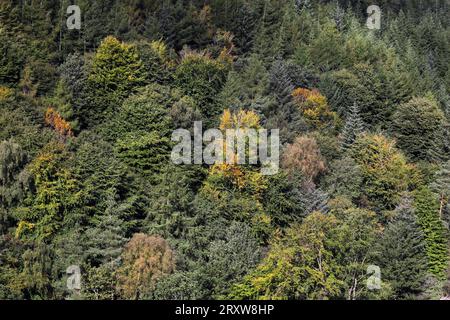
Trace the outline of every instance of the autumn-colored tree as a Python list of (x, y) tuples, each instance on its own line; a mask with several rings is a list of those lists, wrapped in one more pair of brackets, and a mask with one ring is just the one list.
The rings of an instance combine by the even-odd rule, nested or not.
[(56, 131), (61, 142), (65, 142), (68, 138), (73, 136), (72, 128), (71, 127), (70, 123), (63, 119), (59, 113), (54, 108), (50, 107), (46, 110), (45, 117), (45, 123)]
[(3, 86), (0, 85), (0, 102), (3, 101), (7, 100), (9, 98), (13, 95), (13, 90), (10, 88)]
[[(240, 189), (249, 188), (256, 188), (256, 190), (262, 191), (261, 187), (265, 185), (261, 182), (264, 180), (261, 174), (248, 166), (238, 165), (238, 154), (236, 148), (232, 149), (227, 147), (227, 142), (224, 140), (216, 142), (223, 147), (223, 153), (224, 159), (223, 163), (219, 163), (212, 166), (211, 170), (211, 174), (216, 175), (221, 175), (226, 178)], [(240, 110), (234, 113), (227, 109), (224, 112), (221, 118), (219, 127), (222, 131), (225, 137), (227, 130), (239, 130), (243, 137), (239, 137), (236, 139), (245, 139), (246, 146), (245, 155), (247, 159), (249, 155), (247, 129), (257, 129), (261, 128), (260, 123), (260, 118), (255, 112), (251, 111)], [(229, 154), (227, 158), (227, 153)]]
[(175, 268), (175, 257), (173, 252), (166, 241), (162, 237), (144, 235), (146, 234), (134, 234), (132, 239), (126, 245), (122, 254), (122, 267), (117, 271), (118, 283), (118, 287), (121, 297), (128, 299), (140, 299), (146, 294), (154, 288), (155, 284), (160, 278), (173, 272)]
[[(207, 203), (212, 206), (219, 216), (250, 222), (254, 232), (260, 234), (261, 238), (267, 238), (270, 227), (270, 217), (264, 212), (262, 202), (261, 202), (264, 192), (268, 187), (267, 177), (262, 174), (259, 164), (240, 164), (237, 163), (238, 157), (237, 150), (227, 146), (226, 140), (218, 141), (220, 147), (224, 149), (223, 155), (229, 154), (228, 158), (231, 162), (216, 163), (210, 167), (209, 174), (200, 191), (200, 193)], [(247, 159), (250, 151), (248, 147), (249, 138), (245, 134), (250, 129), (260, 129), (259, 116), (252, 111), (247, 111), (241, 110), (233, 113), (226, 109), (221, 118), (220, 128), (225, 136), (227, 130), (240, 130), (244, 135), (236, 138), (241, 142), (245, 142), (245, 155)]]
[(306, 184), (311, 184), (322, 173), (326, 170), (326, 163), (320, 152), (320, 150), (315, 139), (307, 136), (300, 136), (295, 139), (294, 143), (288, 145), (282, 157), (282, 162), (281, 160), (282, 167), (292, 174), (297, 173), (301, 173), (303, 176)]
[(300, 109), (303, 115), (309, 122), (312, 127), (316, 129), (321, 128), (328, 125), (336, 125), (338, 120), (337, 114), (331, 111), (328, 104), (326, 97), (321, 94), (317, 89), (310, 90), (305, 88), (298, 88), (293, 91), (292, 95), (294, 99), (294, 101)]

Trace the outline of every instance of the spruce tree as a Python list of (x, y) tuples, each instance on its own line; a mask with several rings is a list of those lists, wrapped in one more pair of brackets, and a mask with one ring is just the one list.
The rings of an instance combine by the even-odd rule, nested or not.
[(115, 263), (122, 252), (122, 246), (126, 243), (125, 232), (123, 227), (124, 221), (120, 218), (120, 214), (124, 211), (128, 209), (126, 204), (120, 204), (115, 201), (113, 195), (110, 195), (110, 197), (107, 201), (107, 208), (103, 216), (100, 217), (98, 223), (93, 227), (87, 230), (84, 236), (84, 238), (87, 248), (85, 252), (85, 257), (91, 264), (98, 265), (105, 263)]
[(394, 297), (398, 299), (407, 298), (412, 298), (422, 292), (427, 274), (427, 260), (424, 235), (419, 225), (412, 206), (412, 201), (408, 198), (404, 198), (402, 202), (395, 210), (395, 218), (387, 227), (379, 244), (380, 255), (379, 262), (382, 269), (383, 278), (388, 281), (392, 288)]
[(268, 120), (267, 121), (267, 129), (280, 129), (280, 137), (281, 143), (292, 142), (296, 135), (307, 129), (303, 119), (302, 119), (300, 111), (294, 103), (292, 98), (292, 94), (294, 88), (286, 63), (282, 60), (277, 59), (272, 65), (269, 75), (269, 81), (268, 92), (273, 98), (272, 103), (267, 104), (264, 114)]
[(312, 188), (314, 189), (308, 190), (304, 193), (303, 203), (306, 209), (305, 212), (308, 215), (314, 212), (328, 213), (329, 211), (328, 203), (329, 199), (329, 195), (324, 191), (320, 189)]
[(137, 50), (134, 46), (127, 44), (121, 42), (112, 36), (108, 36), (102, 42), (93, 59), (92, 66), (88, 79), (88, 83), (90, 90), (91, 107), (84, 112), (88, 114), (85, 121), (92, 125), (98, 124), (105, 120), (105, 116), (110, 118), (126, 97), (137, 90), (136, 89), (145, 83), (145, 75), (144, 66), (138, 55)]
[(355, 102), (349, 109), (347, 113), (347, 117), (345, 125), (342, 132), (342, 149), (348, 149), (365, 130), (365, 124), (360, 116), (360, 112), (359, 107)]
[(284, 10), (283, 5), (283, 1), (263, 0), (262, 15), (257, 30), (254, 43), (253, 52), (259, 55), (267, 66), (274, 62), (277, 56), (280, 52), (281, 46), (280, 40), (282, 31), (281, 27), (282, 17)]

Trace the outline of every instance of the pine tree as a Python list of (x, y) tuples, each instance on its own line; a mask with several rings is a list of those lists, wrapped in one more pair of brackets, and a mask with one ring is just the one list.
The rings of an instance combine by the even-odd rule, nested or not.
[(412, 206), (412, 200), (408, 198), (404, 198), (402, 202), (395, 210), (396, 215), (394, 219), (387, 227), (379, 244), (380, 255), (379, 262), (382, 269), (383, 278), (387, 280), (393, 289), (395, 299), (402, 298), (410, 299), (419, 294), (423, 291), (425, 279), (427, 275), (427, 261), (424, 235), (419, 225)]
[(238, 8), (237, 17), (238, 23), (232, 25), (235, 30), (232, 30), (235, 36), (236, 41), (237, 49), (240, 53), (247, 53), (251, 49), (254, 42), (256, 26), (256, 14), (247, 2), (246, 2)]
[(160, 84), (164, 84), (168, 82), (171, 78), (171, 74), (169, 72), (169, 68), (168, 49), (165, 43), (161, 41), (151, 41), (153, 42), (139, 41), (136, 45), (138, 51), (144, 67), (146, 75), (147, 81), (151, 83), (156, 82)]
[(365, 131), (365, 125), (360, 115), (360, 111), (358, 106), (355, 102), (349, 109), (347, 113), (347, 117), (345, 125), (342, 132), (342, 148), (347, 149), (351, 147), (358, 137), (360, 135)]
[(310, 0), (295, 0), (295, 7), (297, 12), (300, 13), (304, 10), (308, 8), (309, 8), (310, 4)]
[(13, 84), (17, 83), (20, 77), (20, 73), (23, 63), (22, 58), (9, 37), (5, 34), (2, 28), (0, 26), (0, 84)]

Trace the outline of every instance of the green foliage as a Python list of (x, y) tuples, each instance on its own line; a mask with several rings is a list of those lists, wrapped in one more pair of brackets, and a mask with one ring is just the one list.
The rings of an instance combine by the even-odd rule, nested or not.
[(27, 154), (22, 150), (21, 146), (11, 141), (0, 142), (0, 217), (1, 221), (0, 228), (0, 232), (6, 232), (9, 227), (14, 223), (10, 213), (11, 209), (18, 205), (23, 198), (27, 184), (26, 174), (21, 174), (27, 160)]
[(398, 299), (413, 299), (423, 292), (427, 271), (427, 265), (428, 263), (425, 248), (424, 235), (414, 212), (410, 198), (404, 198), (401, 204), (395, 209), (395, 217), (388, 225), (378, 245), (380, 266), (383, 271), (383, 279), (389, 281), (393, 291), (393, 298)]
[(352, 106), (356, 104), (359, 108), (360, 115), (363, 121), (370, 126), (375, 126), (386, 123), (389, 118), (391, 106), (386, 105), (382, 93), (382, 85), (378, 75), (370, 65), (364, 64), (359, 64), (350, 69), (344, 69), (327, 74), (323, 78), (322, 90), (329, 99), (331, 107), (337, 111), (339, 115), (348, 117), (353, 111)]
[(181, 167), (170, 164), (162, 168), (161, 173), (155, 177), (155, 185), (152, 189), (150, 196), (150, 206), (146, 217), (145, 226), (149, 234), (159, 234), (165, 238), (172, 237), (176, 239), (185, 238), (189, 230), (192, 226), (195, 215), (194, 208), (194, 201), (197, 191), (200, 187), (205, 174), (204, 170), (195, 166)]
[(148, 174), (157, 172), (161, 166), (169, 157), (170, 151), (169, 147), (170, 143), (170, 139), (161, 136), (155, 132), (148, 133), (136, 131), (125, 135), (124, 137), (119, 139), (116, 144), (116, 150), (118, 157), (124, 161), (130, 167), (140, 171), (145, 174)]
[(324, 299), (338, 296), (344, 283), (335, 277), (339, 267), (333, 256), (332, 249), (336, 244), (330, 235), (337, 224), (336, 218), (330, 215), (326, 215), (316, 212), (307, 217), (301, 225), (293, 225), (286, 233), (285, 238), (278, 240), (273, 243), (267, 256), (259, 266), (239, 283), (233, 286), (227, 298), (234, 299)]
[(139, 57), (135, 47), (128, 44), (122, 43), (114, 37), (107, 37), (101, 44), (92, 62), (92, 66), (89, 74), (88, 81), (91, 91), (91, 99), (93, 99), (95, 108), (91, 111), (88, 120), (94, 124), (98, 124), (106, 116), (111, 116), (116, 109), (118, 104), (138, 87), (144, 84), (145, 76), (143, 64)]
[(330, 169), (331, 173), (325, 177), (325, 184), (329, 193), (335, 196), (345, 196), (351, 199), (357, 200), (361, 196), (361, 192), (363, 177), (360, 166), (357, 164), (353, 158), (347, 156), (341, 159), (336, 160), (330, 164)]
[(311, 46), (309, 52), (309, 56), (313, 61), (314, 65), (322, 72), (337, 69), (344, 64), (345, 54), (342, 44), (343, 40), (342, 34), (337, 30), (335, 26), (328, 22), (321, 30), (315, 39), (312, 40)]
[(240, 223), (233, 223), (227, 228), (225, 236), (223, 240), (216, 240), (211, 243), (207, 252), (207, 257), (208, 261), (205, 267), (205, 277), (213, 290), (211, 293), (212, 296), (217, 298), (226, 295), (228, 287), (233, 283), (241, 280), (242, 277), (247, 274), (249, 270), (256, 266), (260, 259), (261, 253), (259, 248), (257, 239), (252, 234), (251, 228), (244, 224)]
[(126, 242), (124, 226), (124, 221), (120, 218), (122, 211), (126, 210), (126, 205), (119, 205), (112, 196), (107, 203), (107, 207), (104, 215), (100, 217), (98, 223), (85, 231), (83, 242), (87, 248), (85, 252), (85, 259), (93, 265), (97, 265), (103, 263), (117, 263), (117, 260), (122, 251), (122, 247)]
[(84, 272), (82, 291), (82, 297), (87, 300), (112, 300), (116, 299), (117, 295), (116, 290), (116, 277), (115, 279), (116, 270), (109, 264), (105, 264), (98, 267), (91, 267)]
[(356, 208), (350, 208), (343, 210), (336, 210), (332, 211), (341, 222), (336, 231), (337, 245), (342, 255), (336, 254), (335, 259), (342, 267), (336, 277), (343, 280), (345, 284), (345, 291), (347, 300), (355, 300), (367, 297), (367, 268), (369, 263), (374, 260), (374, 246), (380, 235), (381, 229), (376, 213), (368, 210)]
[(201, 276), (196, 272), (176, 272), (159, 280), (150, 296), (148, 296), (156, 300), (196, 300), (200, 299), (205, 295), (202, 291), (201, 285), (197, 279)]
[(355, 103), (347, 112), (347, 118), (342, 133), (342, 146), (344, 149), (348, 149), (364, 131), (365, 127), (364, 123), (361, 118), (359, 112), (359, 108)]
[(171, 76), (170, 70), (171, 66), (171, 62), (169, 59), (169, 54), (168, 49), (165, 43), (160, 41), (145, 42), (143, 41), (136, 44), (136, 48), (142, 61), (146, 76), (147, 80), (151, 83), (155, 82), (160, 84), (164, 84), (171, 80)]
[(138, 132), (140, 131), (148, 133), (152, 132), (156, 133), (162, 137), (169, 137), (172, 127), (171, 119), (169, 115), (170, 109), (175, 102), (182, 97), (177, 90), (172, 90), (168, 87), (153, 84), (141, 89), (137, 94), (131, 96), (118, 108), (117, 113), (110, 123), (105, 125), (104, 135), (106, 140), (114, 141), (123, 137), (131, 132)]
[[(67, 30), (65, 8), (74, 1), (41, 0), (37, 1), (0, 1), (0, 299), (76, 299), (99, 300), (134, 299), (438, 299), (442, 297), (448, 258), (449, 191), (450, 127), (450, 85), (448, 5), (443, 1), (382, 1), (382, 31), (368, 30), (365, 24), (369, 0), (312, 1), (308, 0), (161, 0), (76, 0), (82, 11), (82, 30)], [(175, 128), (191, 129), (194, 121), (202, 121), (204, 129), (260, 128), (281, 130), (282, 170), (274, 176), (261, 175), (261, 165), (175, 165), (170, 162), (171, 134)], [(367, 289), (367, 266), (380, 265), (383, 285), (379, 291)], [(66, 269), (71, 265), (81, 266), (81, 290), (68, 290)]]
[(266, 127), (268, 129), (280, 129), (280, 143), (292, 142), (298, 134), (306, 129), (305, 121), (301, 118), (301, 113), (298, 107), (294, 104), (292, 94), (294, 90), (293, 82), (286, 64), (280, 60), (276, 60), (272, 64), (269, 74), (269, 82), (266, 90), (269, 95), (270, 99), (261, 109), (263, 115), (267, 118)]
[(419, 224), (423, 231), (425, 237), (426, 249), (428, 260), (429, 271), (438, 278), (443, 278), (447, 269), (449, 260), (447, 238), (447, 233), (439, 217), (439, 203), (437, 200), (435, 195), (427, 188), (422, 188), (415, 193), (415, 198), (414, 205)]
[(183, 94), (193, 97), (200, 107), (202, 113), (207, 119), (215, 116), (222, 110), (215, 104), (215, 99), (226, 79), (227, 68), (228, 67), (221, 62), (213, 59), (207, 55), (192, 53), (186, 53), (181, 62), (178, 66), (174, 74), (175, 84), (182, 90)]
[(285, 227), (295, 222), (298, 222), (305, 214), (305, 201), (304, 194), (296, 184), (296, 183), (287, 177), (287, 174), (283, 173), (278, 174), (270, 177), (268, 183), (271, 186), (265, 191), (262, 202), (267, 213), (276, 226)]
[(38, 240), (49, 240), (56, 234), (61, 227), (64, 219), (69, 213), (81, 203), (82, 199), (82, 192), (79, 188), (78, 182), (68, 168), (64, 167), (63, 162), (67, 156), (66, 151), (63, 146), (56, 144), (50, 144), (33, 160), (28, 169), (33, 178), (33, 192), (24, 200), (23, 205), (16, 210), (16, 215), (19, 221), (16, 231), (16, 237), (30, 236)]
[(404, 157), (395, 147), (394, 142), (380, 135), (373, 135), (367, 134), (360, 137), (353, 146), (352, 152), (352, 156), (361, 169), (363, 179), (362, 186), (362, 195), (367, 198), (368, 204), (377, 210), (393, 209), (399, 202), (401, 193), (407, 190), (411, 183), (412, 175), (412, 167), (406, 161)]
[(15, 84), (19, 81), (21, 69), (23, 62), (16, 46), (4, 33), (2, 29), (0, 29), (0, 50), (1, 54), (0, 63), (0, 84)]
[(442, 151), (443, 129), (446, 121), (443, 113), (440, 109), (435, 101), (424, 98), (414, 98), (409, 102), (400, 105), (393, 116), (393, 126), (394, 134), (398, 141), (398, 145), (412, 160), (426, 160), (432, 162), (439, 161), (442, 156)]

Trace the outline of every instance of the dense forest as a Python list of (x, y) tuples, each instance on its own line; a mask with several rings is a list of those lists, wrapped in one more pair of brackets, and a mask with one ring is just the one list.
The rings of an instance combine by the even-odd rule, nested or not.
[[(0, 0), (0, 299), (79, 299), (88, 300), (143, 299), (341, 299), (438, 299), (450, 295), (449, 251), (450, 229), (450, 3), (446, 0), (333, 0)], [(171, 161), (172, 133), (177, 128), (192, 129), (194, 121), (202, 121), (204, 127), (222, 129), (247, 127), (280, 129), (281, 152), (279, 173), (263, 176), (257, 165), (176, 165)], [(367, 28), (367, 7), (374, 3), (382, 9), (380, 30)], [(81, 29), (68, 29), (66, 8), (77, 4), (81, 10)], [(67, 283), (69, 266), (80, 267), (81, 285), (72, 289)], [(380, 270), (381, 285), (374, 289), (368, 285), (373, 267)]]

